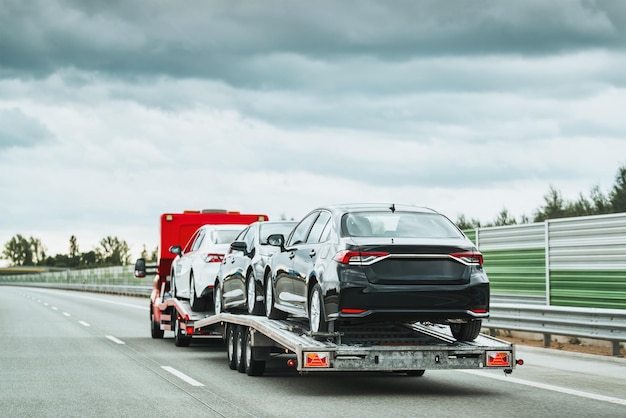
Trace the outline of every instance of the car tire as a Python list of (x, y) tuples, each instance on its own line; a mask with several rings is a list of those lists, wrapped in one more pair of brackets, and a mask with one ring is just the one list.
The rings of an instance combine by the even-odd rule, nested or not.
[(224, 312), (223, 309), (223, 302), (221, 293), (221, 289), (218, 282), (215, 286), (214, 289), (214, 310), (216, 315)]
[(321, 288), (319, 284), (315, 284), (309, 298), (309, 316), (310, 328), (311, 332), (328, 332), (328, 323), (325, 318), (323, 300)]
[(245, 367), (245, 371), (248, 376), (260, 376), (264, 373), (265, 367), (266, 362), (261, 360), (254, 360), (254, 351), (252, 345), (252, 328), (246, 327), (244, 342), (244, 354), (243, 352)]
[(275, 300), (273, 292), (273, 286), (271, 282), (271, 278), (267, 277), (265, 284), (264, 300), (265, 304), (266, 314), (267, 318), (272, 319), (286, 319), (288, 314), (275, 308)]
[(238, 372), (243, 373), (245, 372), (245, 361), (244, 356), (245, 348), (244, 346), (245, 326), (240, 325), (237, 326), (236, 337), (235, 354), (236, 362), (236, 368)]
[(151, 337), (154, 339), (162, 339), (164, 336), (164, 331), (160, 329), (160, 324), (155, 321), (154, 316), (152, 301), (150, 304), (150, 311), (151, 333)]
[(257, 316), (262, 315), (263, 303), (258, 301), (257, 300), (257, 293), (256, 280), (252, 272), (249, 272), (246, 278), (246, 302), (247, 310), (248, 314)]
[(466, 323), (454, 324), (450, 324), (450, 329), (452, 334), (456, 340), (461, 341), (472, 341), (476, 339), (480, 332), (482, 325), (482, 320), (474, 320)]
[(227, 355), (229, 368), (232, 370), (236, 370), (237, 368), (235, 353), (236, 353), (236, 334), (237, 326), (229, 323), (226, 327), (226, 335)]
[(186, 335), (182, 335), (182, 330), (180, 326), (180, 322), (176, 314), (174, 314), (175, 319), (174, 322), (174, 340), (175, 346), (180, 347), (188, 347), (191, 341), (191, 337)]
[(205, 311), (207, 307), (207, 297), (198, 297), (195, 288), (195, 279), (192, 271), (190, 275), (191, 276), (190, 281), (190, 304), (192, 310), (198, 312)]

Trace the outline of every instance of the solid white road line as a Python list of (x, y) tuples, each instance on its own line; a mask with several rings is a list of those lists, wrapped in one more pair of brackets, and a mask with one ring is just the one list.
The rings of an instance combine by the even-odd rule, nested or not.
[(463, 370), (464, 373), (472, 374), (517, 384), (529, 386), (571, 395), (589, 399), (597, 400), (626, 406), (626, 399), (617, 398), (601, 395), (591, 393), (552, 385), (529, 381), (506, 376), (494, 375), (490, 373), (471, 370)]
[(123, 345), (125, 344), (125, 342), (115, 337), (110, 335), (106, 335), (106, 338), (116, 343), (116, 344)]
[(161, 366), (164, 370), (174, 375), (182, 380), (183, 380), (193, 386), (197, 386), (199, 387), (204, 386), (203, 384), (190, 377), (179, 371), (169, 366)]
[(79, 321), (80, 324), (86, 327), (90, 327), (90, 324), (84, 321)]

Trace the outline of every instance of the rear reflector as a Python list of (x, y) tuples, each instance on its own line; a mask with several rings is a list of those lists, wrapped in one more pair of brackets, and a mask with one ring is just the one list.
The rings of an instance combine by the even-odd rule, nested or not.
[(362, 309), (343, 308), (341, 310), (342, 313), (349, 314), (359, 314), (365, 312), (365, 311), (366, 310)]
[(187, 326), (186, 329), (186, 335), (192, 335), (194, 332), (194, 327), (192, 326)]
[(486, 354), (487, 357), (486, 364), (487, 367), (510, 367), (511, 363), (510, 359), (511, 357), (511, 353), (507, 351), (488, 351)]
[(330, 366), (329, 357), (329, 353), (325, 352), (304, 352), (305, 363), (304, 367), (313, 368), (329, 368)]

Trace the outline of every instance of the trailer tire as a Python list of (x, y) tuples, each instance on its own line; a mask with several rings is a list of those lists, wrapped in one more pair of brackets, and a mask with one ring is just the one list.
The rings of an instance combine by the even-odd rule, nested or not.
[(258, 301), (257, 300), (257, 291), (256, 280), (252, 272), (249, 272), (246, 278), (246, 299), (247, 311), (250, 315), (254, 315), (258, 316), (263, 315), (263, 303)]
[(472, 341), (476, 339), (480, 332), (482, 325), (482, 320), (478, 319), (466, 323), (458, 324), (450, 324), (450, 329), (452, 334), (456, 340), (461, 341)]
[(281, 320), (287, 318), (287, 313), (286, 313), (275, 308), (274, 304), (275, 300), (274, 298), (273, 289), (270, 277), (267, 277), (265, 282), (264, 303), (265, 301), (266, 314), (267, 318), (272, 319), (277, 319)]
[(237, 326), (232, 324), (227, 324), (226, 329), (225, 336), (226, 334), (227, 355), (229, 368), (232, 370), (237, 370), (235, 351), (236, 353), (236, 332)]
[(207, 306), (207, 297), (198, 297), (195, 290), (195, 279), (192, 271), (190, 274), (191, 278), (190, 279), (190, 303), (192, 311), (200, 312), (206, 310)]
[(160, 324), (155, 321), (154, 319), (154, 315), (152, 303), (150, 305), (150, 311), (151, 333), (151, 337), (154, 339), (162, 339), (164, 336), (164, 331), (160, 329)]
[(252, 329), (248, 327), (247, 331), (245, 333), (244, 351), (243, 356), (244, 354), (245, 371), (248, 376), (259, 376), (263, 375), (265, 368), (266, 361), (260, 360), (254, 360), (254, 353), (252, 345)]
[(176, 317), (174, 325), (174, 340), (175, 346), (180, 347), (187, 347), (189, 346), (191, 341), (191, 337), (186, 335), (182, 335), (182, 330), (180, 327), (180, 322), (177, 315), (175, 315)]
[(328, 332), (328, 323), (325, 317), (323, 299), (320, 284), (315, 284), (311, 293), (309, 301), (309, 312), (310, 330), (313, 332)]
[(241, 325), (237, 326), (235, 350), (236, 368), (238, 372), (243, 373), (245, 372), (245, 362), (244, 355), (245, 349), (244, 345), (245, 327)]

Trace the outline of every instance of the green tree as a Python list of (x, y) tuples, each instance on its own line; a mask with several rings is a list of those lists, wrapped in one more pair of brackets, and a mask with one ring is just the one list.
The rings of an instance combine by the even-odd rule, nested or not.
[(494, 221), (494, 225), (496, 226), (500, 226), (511, 225), (517, 224), (517, 221), (510, 214), (506, 208), (503, 208), (500, 212), (497, 217)]
[(535, 222), (541, 222), (549, 219), (562, 218), (566, 216), (565, 204), (563, 199), (561, 193), (552, 186), (550, 186), (549, 192), (544, 197), (545, 204), (538, 209), (535, 214), (534, 219)]
[(613, 188), (609, 194), (610, 203), (612, 212), (626, 212), (626, 166), (621, 166), (618, 170)]
[(30, 249), (32, 256), (32, 264), (42, 264), (46, 258), (46, 252), (45, 248), (40, 240), (31, 236), (28, 241), (29, 243)]
[(20, 266), (33, 264), (33, 256), (30, 242), (20, 234), (13, 237), (6, 243), (2, 253), (4, 258), (10, 261), (14, 265)]
[(78, 257), (79, 255), (79, 249), (76, 236), (72, 235), (69, 240), (69, 255), (71, 258)]
[(105, 265), (125, 265), (130, 263), (130, 249), (126, 241), (121, 241), (116, 237), (107, 236), (100, 241), (100, 247), (96, 251), (98, 257), (98, 261)]
[(596, 214), (605, 214), (611, 212), (611, 203), (605, 195), (603, 194), (598, 185), (596, 185), (591, 189), (590, 194), (590, 199), (593, 205), (595, 215)]
[(474, 229), (481, 226), (481, 224), (479, 220), (473, 218), (469, 220), (466, 219), (465, 215), (461, 214), (457, 218), (456, 224), (461, 230)]

